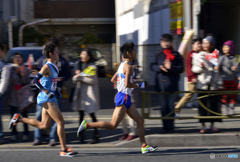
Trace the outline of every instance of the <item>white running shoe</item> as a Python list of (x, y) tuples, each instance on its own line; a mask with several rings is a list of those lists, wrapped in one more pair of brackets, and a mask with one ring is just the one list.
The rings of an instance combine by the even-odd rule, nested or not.
[(85, 120), (84, 119), (78, 129), (77, 133), (77, 137), (79, 137), (81, 132), (85, 130), (86, 128), (87, 130), (87, 126), (88, 122)]
[(143, 148), (144, 147), (141, 148), (142, 154), (143, 154), (156, 151), (158, 148), (158, 146), (154, 146), (154, 147), (147, 145), (147, 146)]
[(18, 122), (20, 118), (20, 115), (17, 113), (15, 113), (12, 118), (9, 124), (9, 129), (13, 128), (12, 127), (12, 126), (17, 125)]

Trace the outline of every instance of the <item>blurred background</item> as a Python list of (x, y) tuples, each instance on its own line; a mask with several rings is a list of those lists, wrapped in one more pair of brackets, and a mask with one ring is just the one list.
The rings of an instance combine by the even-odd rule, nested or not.
[[(174, 47), (176, 51), (182, 42), (184, 34), (190, 31), (189, 37), (184, 42), (180, 53), (184, 56), (189, 46), (189, 40), (193, 37), (204, 37), (208, 35), (214, 36), (217, 41), (217, 48), (220, 49), (224, 41), (229, 39), (235, 40), (236, 44), (235, 52), (239, 54), (240, 48), (238, 44), (240, 32), (239, 30), (240, 22), (236, 17), (240, 15), (239, 6), (240, 1), (232, 0), (133, 0), (43, 0), (0, 0), (0, 43), (4, 44), (5, 53), (15, 47), (43, 46), (50, 38), (58, 39), (60, 43), (60, 53), (69, 61), (76, 59), (77, 54), (80, 49), (85, 47), (94, 49), (96, 60), (105, 58), (97, 63), (107, 72), (111, 74), (114, 67), (114, 63), (120, 63), (120, 55), (119, 48), (125, 41), (133, 41), (137, 47), (138, 57), (138, 61), (142, 69), (144, 80), (150, 85), (154, 86), (154, 72), (148, 70), (156, 52), (160, 49), (159, 42), (160, 36), (165, 33), (171, 33), (174, 37)], [(34, 54), (34, 61), (36, 61), (40, 55)], [(26, 61), (29, 56), (25, 56)], [(182, 80), (179, 84), (183, 84)], [(102, 76), (105, 76), (103, 71)]]

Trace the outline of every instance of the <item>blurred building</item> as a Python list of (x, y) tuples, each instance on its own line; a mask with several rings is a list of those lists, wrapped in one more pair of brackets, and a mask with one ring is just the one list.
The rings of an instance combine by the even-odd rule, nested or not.
[(11, 16), (15, 16), (17, 17), (17, 21), (13, 22), (13, 26), (14, 26), (18, 25), (20, 21), (29, 22), (31, 22), (31, 20), (33, 16), (33, 3), (30, 3), (30, 0), (0, 0), (0, 43), (2, 43), (7, 44), (8, 38), (8, 21), (9, 21)]
[[(149, 70), (149, 65), (154, 59), (156, 53), (160, 48), (159, 44), (161, 35), (165, 33), (172, 33), (174, 37), (174, 49), (178, 50), (184, 35), (188, 31), (193, 31), (193, 35), (190, 39), (194, 37), (204, 37), (208, 35), (213, 35), (216, 39), (217, 45), (216, 47), (221, 50), (223, 42), (227, 40), (232, 40), (236, 41), (235, 54), (240, 53), (240, 46), (238, 45), (240, 41), (240, 19), (237, 18), (240, 16), (240, 1), (232, 0), (164, 0), (115, 0), (116, 10), (116, 45), (117, 49), (125, 42), (132, 41), (135, 43), (138, 54), (138, 59), (139, 63), (142, 67), (144, 78), (150, 85), (154, 85), (154, 73)], [(183, 74), (180, 83), (180, 90), (183, 90), (183, 82), (185, 74)], [(118, 62), (120, 61), (119, 51), (117, 50), (117, 54), (115, 61)], [(185, 52), (181, 53), (183, 56), (189, 50), (190, 44), (184, 46), (187, 48)]]
[(91, 33), (95, 35), (106, 43), (115, 43), (115, 6), (114, 1), (110, 0), (58, 0), (60, 1), (52, 0), (0, 0), (0, 23), (1, 31), (4, 35), (1, 39), (7, 44), (7, 24), (10, 16), (17, 16), (18, 20), (17, 25), (20, 21), (24, 21), (26, 23), (37, 21), (43, 19), (49, 19), (51, 21), (36, 25), (37, 30), (43, 34), (47, 37), (51, 36), (59, 38), (66, 43), (72, 43), (77, 41), (83, 37), (87, 33)]
[(39, 26), (38, 30), (46, 35), (49, 34), (54, 34), (56, 37), (61, 38), (67, 43), (74, 42), (78, 40), (83, 37), (85, 33), (89, 32), (95, 34), (98, 38), (102, 39), (106, 43), (115, 43), (115, 6), (114, 1), (110, 0), (83, 0), (79, 1), (69, 0), (63, 0), (59, 1), (51, 0), (36, 0), (32, 3), (34, 3), (34, 17), (33, 21), (40, 19), (44, 19), (46, 18), (52, 20), (49, 22), (47, 22), (40, 25)]
[[(116, 10), (116, 26), (117, 34), (116, 39), (117, 49), (123, 44), (130, 41), (134, 42), (136, 46), (137, 56), (139, 64), (142, 68), (144, 76), (144, 80), (148, 82), (150, 85), (154, 85), (154, 79), (155, 73), (149, 69), (151, 63), (154, 59), (156, 53), (160, 48), (159, 41), (162, 34), (170, 32), (170, 15), (169, 0), (130, 0), (132, 1), (126, 0), (115, 0)], [(120, 59), (118, 50), (118, 55), (116, 61), (119, 63)]]

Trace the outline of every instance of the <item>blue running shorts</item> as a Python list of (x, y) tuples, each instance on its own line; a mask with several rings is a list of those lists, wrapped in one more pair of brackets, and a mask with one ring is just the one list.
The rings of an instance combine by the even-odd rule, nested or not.
[(131, 100), (131, 96), (128, 95), (124, 93), (120, 92), (116, 95), (115, 102), (115, 106), (119, 106), (124, 104), (127, 109), (131, 107), (132, 103)]
[(39, 93), (37, 97), (37, 104), (41, 106), (42, 106), (42, 103), (49, 102), (55, 102), (53, 103), (58, 104), (56, 102), (56, 98), (55, 97), (52, 99), (48, 98), (47, 94), (46, 93), (42, 91), (42, 92)]

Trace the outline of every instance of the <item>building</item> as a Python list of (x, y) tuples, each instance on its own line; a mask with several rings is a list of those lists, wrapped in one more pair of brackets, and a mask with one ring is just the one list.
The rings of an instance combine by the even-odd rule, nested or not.
[[(238, 30), (240, 26), (240, 19), (237, 18), (240, 14), (240, 1), (232, 0), (206, 0), (202, 1), (198, 0), (143, 0), (115, 0), (116, 10), (116, 44), (117, 50), (124, 43), (128, 41), (131, 41), (135, 43), (138, 54), (138, 60), (143, 72), (145, 81), (147, 81), (149, 85), (154, 85), (154, 73), (150, 71), (149, 64), (152, 62), (157, 51), (160, 50), (159, 41), (160, 36), (165, 33), (171, 33), (177, 28), (177, 32), (175, 30), (174, 39), (174, 49), (178, 50), (184, 35), (188, 31), (193, 31), (193, 35), (190, 39), (194, 37), (201, 37), (203, 38), (208, 35), (215, 36), (217, 44), (216, 48), (221, 51), (222, 45), (226, 40), (234, 40), (236, 44), (235, 50), (235, 54), (240, 53), (240, 46), (238, 45), (240, 40), (240, 31)], [(120, 62), (119, 49), (117, 51), (116, 62)], [(180, 82), (181, 86), (179, 87), (183, 87), (183, 79), (186, 74), (183, 74)], [(183, 56), (189, 49), (190, 45), (189, 44), (184, 47), (188, 48), (185, 53), (181, 53)], [(178, 34), (178, 29), (182, 31)], [(173, 6), (177, 4), (177, 8)], [(177, 23), (177, 27), (173, 26)], [(178, 28), (179, 24), (180, 28)]]
[[(170, 33), (170, 14), (169, 1), (167, 0), (115, 0), (116, 10), (116, 48), (119, 49), (121, 45), (127, 42), (132, 41), (136, 45), (137, 57), (139, 64), (142, 68), (144, 80), (150, 85), (154, 85), (154, 79), (155, 73), (149, 70), (149, 66), (150, 68), (150, 63), (154, 60), (156, 52), (160, 49), (160, 36), (165, 33)], [(117, 57), (116, 61), (119, 62), (120, 60), (120, 54), (117, 49)]]
[(95, 35), (106, 43), (115, 43), (115, 6), (114, 1), (110, 0), (82, 0), (78, 1), (74, 0), (63, 0), (59, 1), (53, 0), (1, 0), (0, 3), (0, 22), (0, 26), (2, 23), (3, 32), (2, 42), (7, 43), (7, 24), (10, 16), (17, 16), (18, 20), (15, 24), (16, 25), (23, 20), (25, 23), (34, 22), (43, 19), (50, 19), (50, 21), (43, 23), (37, 25), (36, 27), (39, 32), (43, 34), (46, 38), (50, 37), (54, 37), (59, 38), (66, 44), (76, 43), (80, 39), (87, 33), (91, 33)]

